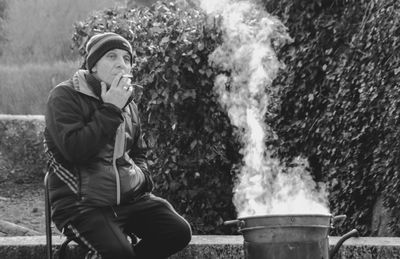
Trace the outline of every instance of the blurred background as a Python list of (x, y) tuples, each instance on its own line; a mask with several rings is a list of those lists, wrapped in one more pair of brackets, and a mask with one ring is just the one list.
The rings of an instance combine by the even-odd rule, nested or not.
[(78, 51), (71, 48), (74, 23), (84, 20), (92, 13), (105, 8), (132, 7), (136, 5), (150, 5), (156, 1), (136, 0), (58, 0), (0, 0), (0, 114), (42, 114), (48, 91), (55, 85), (68, 78), (80, 64), (80, 57)]

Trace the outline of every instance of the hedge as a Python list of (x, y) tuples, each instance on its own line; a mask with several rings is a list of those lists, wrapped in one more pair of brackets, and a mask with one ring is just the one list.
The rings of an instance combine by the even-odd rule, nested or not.
[(382, 194), (387, 207), (391, 209), (393, 221), (391, 227), (392, 232), (398, 236), (399, 232), (399, 146), (398, 139), (399, 133), (399, 59), (397, 55), (399, 47), (399, 15), (400, 5), (398, 1), (320, 1), (268, 1), (267, 8), (282, 19), (288, 25), (290, 34), (294, 39), (294, 43), (281, 54), (288, 68), (275, 83), (282, 86), (280, 109), (272, 124), (280, 137), (282, 146), (280, 150), (283, 157), (290, 157), (301, 154), (308, 157), (316, 180), (321, 180), (329, 183), (330, 205), (333, 214), (347, 214), (348, 218), (342, 228), (349, 229), (356, 226), (363, 235), (371, 235), (371, 224), (373, 207), (378, 197)]
[[(278, 147), (282, 159), (288, 160), (299, 155), (308, 157), (314, 179), (328, 183), (330, 207), (333, 214), (347, 214), (349, 218), (340, 230), (357, 227), (364, 236), (371, 234), (372, 209), (378, 196), (383, 193), (387, 206), (396, 212), (398, 208), (398, 170), (396, 137), (398, 124), (396, 77), (398, 73), (398, 60), (395, 55), (398, 45), (397, 41), (399, 4), (394, 1), (301, 1), (288, 0), (284, 1), (265, 1), (266, 9), (276, 15), (287, 25), (294, 42), (280, 51), (280, 55), (287, 68), (273, 84), (279, 92), (280, 102), (266, 119), (279, 137)], [(184, 190), (187, 185), (193, 188), (192, 196), (182, 193), (182, 207), (189, 213), (195, 205), (186, 201), (197, 200), (195, 180), (186, 185), (193, 174), (220, 184), (230, 191), (232, 178), (221, 180), (221, 176), (236, 176), (235, 165), (240, 164), (240, 143), (234, 142), (235, 136), (226, 116), (217, 103), (211, 91), (213, 77), (217, 72), (207, 66), (207, 56), (219, 42), (218, 28), (207, 26), (206, 19), (194, 10), (180, 10), (175, 6), (160, 5), (152, 10), (109, 11), (85, 21), (87, 35), (96, 30), (114, 30), (123, 34), (132, 40), (138, 50), (138, 80), (146, 85), (148, 107), (142, 107), (145, 119), (153, 132), (150, 137), (157, 145), (158, 152), (153, 153), (155, 167), (162, 179), (169, 179), (178, 190)], [(222, 196), (204, 195), (209, 202), (205, 206), (217, 220), (210, 224), (210, 229), (223, 219), (234, 216), (233, 209), (227, 214), (225, 208), (216, 208), (211, 205), (220, 202)], [(203, 158), (210, 155), (214, 159), (213, 148), (219, 151), (221, 160), (210, 160), (205, 164)], [(132, 33), (128, 33), (124, 28), (127, 19)], [(180, 161), (197, 161), (191, 167)], [(168, 188), (161, 189), (161, 193), (169, 196)], [(197, 158), (191, 151), (190, 146), (195, 147)], [(204, 189), (215, 190), (215, 186), (209, 185)], [(398, 231), (396, 221), (391, 230)], [(212, 171), (223, 170), (212, 177)], [(165, 172), (174, 176), (165, 178)], [(162, 132), (162, 137), (156, 137), (158, 132)], [(210, 114), (214, 115), (213, 120), (209, 121)], [(77, 26), (78, 33), (83, 30)]]
[(42, 181), (45, 171), (46, 162), (44, 154), (43, 140), (44, 122), (44, 116), (31, 116), (4, 115), (0, 115), (0, 183), (7, 182), (26, 183)]

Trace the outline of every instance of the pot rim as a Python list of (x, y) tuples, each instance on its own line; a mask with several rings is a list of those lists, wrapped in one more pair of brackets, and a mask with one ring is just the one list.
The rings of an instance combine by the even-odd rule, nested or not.
[(270, 214), (260, 215), (241, 217), (236, 218), (239, 220), (253, 219), (262, 218), (267, 218), (286, 217), (333, 217), (333, 215), (331, 214), (320, 214), (314, 213), (316, 214)]

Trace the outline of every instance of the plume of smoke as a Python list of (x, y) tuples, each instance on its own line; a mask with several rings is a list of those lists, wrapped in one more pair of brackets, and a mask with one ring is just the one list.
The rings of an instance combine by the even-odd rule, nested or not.
[[(220, 16), (223, 28), (223, 43), (208, 57), (211, 63), (229, 72), (229, 76), (223, 73), (216, 77), (214, 87), (222, 105), (226, 108), (231, 121), (238, 129), (239, 134), (244, 145), (241, 151), (244, 157), (244, 164), (238, 177), (238, 181), (234, 189), (234, 203), (240, 217), (264, 214), (297, 213), (329, 213), (326, 204), (326, 195), (323, 188), (319, 188), (313, 181), (306, 169), (306, 161), (299, 158), (296, 162), (296, 166), (289, 168), (284, 168), (278, 159), (272, 157), (271, 151), (265, 146), (266, 134), (272, 132), (271, 128), (263, 122), (270, 100), (265, 90), (271, 84), (280, 69), (285, 66), (278, 60), (274, 48), (291, 40), (284, 25), (275, 17), (270, 15), (254, 2), (235, 0), (201, 0), (200, 5), (208, 14)], [(317, 189), (322, 190), (319, 194)]]

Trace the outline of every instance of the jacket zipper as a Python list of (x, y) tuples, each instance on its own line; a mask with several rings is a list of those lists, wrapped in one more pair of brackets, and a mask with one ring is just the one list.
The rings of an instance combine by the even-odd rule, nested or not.
[(116, 212), (117, 211), (115, 211), (113, 206), (111, 206), (111, 208), (116, 219), (118, 216)]
[(77, 167), (74, 167), (74, 171), (76, 176), (77, 176), (78, 180), (78, 199), (81, 200), (82, 200), (82, 189), (81, 184), (82, 186), (81, 176), (79, 171)]
[[(119, 172), (116, 164), (116, 160), (118, 159), (117, 155), (119, 156), (123, 155), (123, 154), (125, 150), (125, 123), (125, 117), (124, 115), (124, 119), (120, 126), (118, 127), (115, 139), (113, 155), (113, 159), (112, 161), (114, 172), (115, 172), (117, 197), (117, 205), (121, 204), (120, 203), (121, 198), (120, 189), (120, 181)], [(122, 149), (122, 154), (117, 154), (118, 149)], [(120, 141), (121, 137), (124, 141)]]

